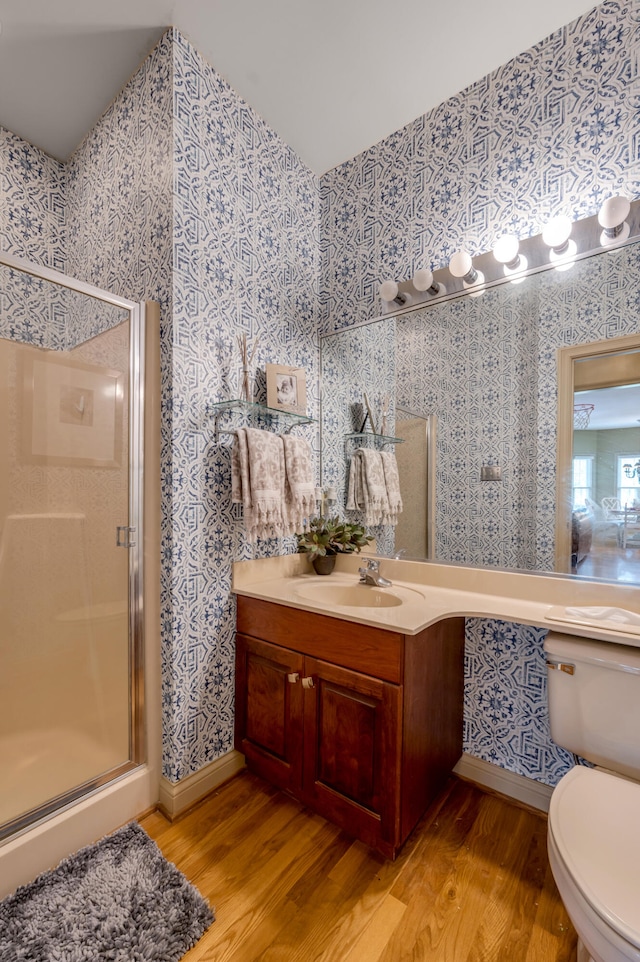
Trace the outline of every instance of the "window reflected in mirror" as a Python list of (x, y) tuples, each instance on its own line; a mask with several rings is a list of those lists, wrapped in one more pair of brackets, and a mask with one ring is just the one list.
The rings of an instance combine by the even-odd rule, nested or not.
[(619, 581), (640, 582), (640, 350), (601, 354), (574, 360), (573, 377), (574, 384), (571, 501), (572, 519), (571, 571), (580, 575)]

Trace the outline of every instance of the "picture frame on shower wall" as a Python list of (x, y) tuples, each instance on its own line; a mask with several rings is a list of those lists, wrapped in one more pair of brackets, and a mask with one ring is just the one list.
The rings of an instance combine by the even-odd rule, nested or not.
[(267, 388), (267, 406), (277, 410), (306, 415), (307, 411), (306, 384), (306, 374), (303, 368), (292, 366), (272, 364), (265, 364)]
[(22, 357), (23, 379), (23, 454), (26, 462), (62, 466), (115, 468), (120, 466), (122, 459), (124, 375), (119, 371), (88, 364), (65, 357), (56, 357), (49, 354), (29, 352)]

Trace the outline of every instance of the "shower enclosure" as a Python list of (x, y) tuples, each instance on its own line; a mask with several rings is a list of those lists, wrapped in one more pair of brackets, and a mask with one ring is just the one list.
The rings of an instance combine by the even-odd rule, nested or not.
[(31, 827), (134, 772), (146, 762), (143, 659), (143, 457), (144, 307), (19, 260), (0, 254), (0, 608), (0, 840), (23, 834)]

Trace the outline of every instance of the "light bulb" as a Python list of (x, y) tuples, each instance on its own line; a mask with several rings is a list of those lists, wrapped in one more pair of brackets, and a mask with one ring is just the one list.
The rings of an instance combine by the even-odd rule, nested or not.
[(453, 276), (462, 279), (463, 287), (466, 289), (483, 284), (485, 279), (482, 273), (473, 267), (472, 259), (470, 255), (467, 251), (461, 250), (453, 254), (449, 263), (449, 270)]
[(408, 306), (412, 300), (410, 295), (405, 293), (400, 293), (398, 285), (394, 280), (388, 279), (381, 283), (379, 290), (380, 295), (383, 300), (388, 303), (394, 303), (398, 306)]
[(433, 284), (433, 272), (428, 268), (423, 268), (416, 270), (413, 276), (413, 284), (416, 290), (423, 292), (428, 290)]
[(513, 235), (503, 235), (496, 243), (493, 249), (493, 253), (496, 260), (503, 265), (503, 271), (506, 276), (516, 273), (520, 273), (526, 270), (528, 265), (527, 257), (519, 254), (519, 239)]
[(453, 254), (449, 263), (449, 270), (454, 277), (463, 278), (469, 274), (473, 269), (472, 259), (469, 253), (464, 249)]
[(506, 235), (502, 236), (496, 243), (493, 249), (494, 258), (500, 263), (505, 264), (511, 264), (518, 258), (519, 242), (518, 238), (513, 235)]
[(428, 268), (421, 268), (416, 270), (413, 276), (413, 285), (416, 290), (420, 292), (428, 292), (434, 296), (440, 294), (446, 294), (446, 289), (443, 284), (434, 282), (433, 272)]
[(393, 280), (385, 280), (380, 286), (379, 292), (381, 297), (384, 301), (391, 302), (398, 296), (398, 284)]
[(553, 262), (560, 262), (557, 267), (558, 270), (567, 270), (572, 266), (577, 250), (576, 242), (569, 239), (572, 228), (572, 223), (569, 217), (565, 215), (558, 215), (548, 222), (543, 231), (542, 236), (543, 242), (550, 247), (549, 259)]
[(600, 245), (609, 246), (627, 241), (630, 233), (630, 227), (626, 220), (631, 208), (629, 200), (622, 196), (616, 196), (608, 199), (604, 202), (598, 214), (598, 221), (603, 230), (600, 236)]
[(557, 253), (561, 253), (567, 244), (572, 230), (572, 223), (568, 216), (564, 215), (558, 215), (548, 222), (543, 230), (542, 235), (543, 242)]

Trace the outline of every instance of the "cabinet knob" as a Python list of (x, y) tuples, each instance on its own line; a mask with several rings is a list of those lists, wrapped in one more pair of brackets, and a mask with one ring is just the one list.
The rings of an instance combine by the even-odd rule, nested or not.
[(302, 679), (302, 687), (306, 689), (310, 689), (314, 688), (314, 681), (312, 676), (307, 676)]
[(299, 673), (295, 672), (287, 674), (287, 678), (289, 683), (294, 684), (299, 680)]

